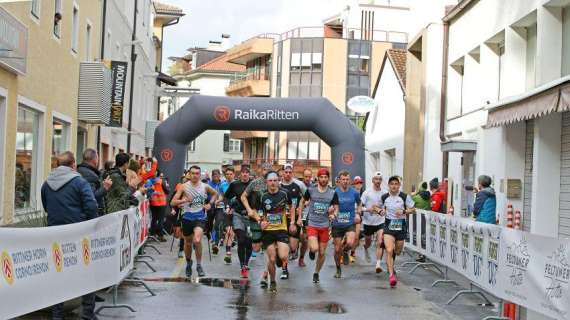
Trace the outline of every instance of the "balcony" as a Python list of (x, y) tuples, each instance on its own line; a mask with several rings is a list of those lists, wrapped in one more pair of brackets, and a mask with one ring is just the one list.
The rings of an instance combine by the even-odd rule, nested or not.
[(227, 51), (228, 58), (228, 62), (242, 65), (246, 65), (247, 62), (266, 55), (271, 55), (273, 51), (273, 45), (274, 39), (278, 35), (264, 34), (263, 35), (259, 35), (237, 45)]
[(269, 137), (269, 132), (267, 131), (240, 131), (232, 130), (230, 133), (230, 138), (233, 139), (244, 139), (261, 138), (265, 138), (265, 139)]
[(270, 82), (268, 78), (263, 76), (261, 77), (253, 77), (251, 74), (246, 76), (242, 77), (231, 81), (229, 86), (226, 89), (226, 94), (229, 96), (256, 97), (263, 96), (267, 97), (270, 96)]

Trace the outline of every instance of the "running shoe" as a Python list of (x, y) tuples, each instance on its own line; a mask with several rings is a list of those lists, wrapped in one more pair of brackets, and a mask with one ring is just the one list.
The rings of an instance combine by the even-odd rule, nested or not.
[(212, 253), (215, 257), (216, 255), (217, 257), (219, 250), (218, 246), (214, 244), (212, 247)]
[(197, 264), (196, 270), (198, 274), (199, 277), (204, 277), (206, 275), (202, 267), (202, 266)]
[(340, 266), (337, 266), (337, 270), (334, 276), (335, 278), (340, 279), (342, 276), (342, 271)]
[(351, 255), (349, 257), (349, 262), (350, 264), (354, 264), (356, 261), (356, 257), (355, 257)]
[(381, 267), (381, 262), (379, 259), (376, 263), (376, 265), (375, 269), (376, 273), (381, 273), (383, 271)]
[(283, 269), (282, 273), (280, 277), (280, 279), (285, 280), (289, 279), (289, 273), (287, 269)]
[(319, 283), (319, 275), (318, 273), (314, 273), (313, 276), (313, 283)]
[(370, 264), (371, 260), (370, 254), (368, 249), (363, 250), (365, 251), (365, 259), (368, 264), (369, 262)]
[(246, 267), (242, 267), (240, 274), (240, 278), (245, 279), (247, 279), (249, 276), (249, 272), (247, 268)]
[(306, 265), (304, 261), (304, 258), (299, 258), (299, 262), (298, 263), (299, 267), (305, 267)]
[(390, 276), (389, 280), (390, 284), (391, 288), (392, 288), (396, 287), (397, 283), (397, 279), (395, 273), (391, 275)]
[(264, 271), (261, 278), (260, 283), (261, 288), (267, 288), (268, 286), (268, 282), (267, 277), (268, 279), (268, 275), (267, 271)]
[(273, 293), (276, 293), (277, 292), (277, 288), (275, 280), (274, 282), (273, 280), (270, 284), (269, 291)]
[(185, 257), (184, 251), (182, 250), (178, 252), (178, 258), (180, 259)]
[(344, 265), (348, 265), (350, 262), (349, 258), (349, 254), (348, 251), (344, 251), (343, 254), (342, 258), (342, 262)]
[(315, 259), (316, 253), (311, 251), (310, 250), (309, 255), (310, 259), (313, 260)]
[(231, 255), (227, 254), (226, 255), (224, 258), (224, 263), (227, 265), (231, 264)]
[(185, 269), (186, 276), (187, 278), (191, 278), (192, 274), (192, 266), (193, 262), (191, 261), (187, 261), (186, 270)]

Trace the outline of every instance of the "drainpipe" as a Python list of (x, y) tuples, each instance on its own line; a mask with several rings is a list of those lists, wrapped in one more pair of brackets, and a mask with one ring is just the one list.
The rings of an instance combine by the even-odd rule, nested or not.
[(135, 48), (136, 44), (137, 17), (138, 5), (138, 0), (134, 0), (134, 7), (133, 30), (132, 34), (131, 55), (131, 71), (130, 84), (129, 105), (128, 122), (127, 145), (127, 154), (131, 154), (132, 116), (133, 105), (134, 85), (136, 60)]
[[(105, 45), (106, 35), (105, 37), (106, 21), (106, 16), (107, 0), (103, 0), (102, 16), (101, 39), (100, 60), (103, 61), (104, 59)], [(97, 127), (96, 148), (98, 154), (100, 154), (101, 132), (101, 127), (99, 124)]]
[[(447, 141), (445, 134), (446, 116), (446, 97), (448, 74), (448, 57), (449, 35), (449, 22), (444, 20), (443, 27), (443, 46), (442, 69), (441, 94), (440, 101), (440, 142), (443, 143)], [(442, 178), (448, 178), (449, 162), (449, 152), (443, 152), (442, 165)]]

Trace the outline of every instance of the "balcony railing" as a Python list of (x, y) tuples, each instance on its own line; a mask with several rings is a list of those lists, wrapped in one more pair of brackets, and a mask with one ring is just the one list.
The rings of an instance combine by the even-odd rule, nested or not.
[[(325, 36), (325, 26), (318, 26), (314, 27), (298, 27), (282, 33), (280, 34), (263, 34), (255, 36), (243, 42), (245, 42), (255, 38), (271, 38), (275, 41), (281, 41), (293, 38), (335, 38), (359, 40), (364, 38), (362, 30), (357, 28), (350, 28), (342, 29), (342, 34), (338, 34)], [(408, 39), (407, 33), (403, 32), (387, 30), (371, 30), (371, 41), (373, 41), (407, 43)]]
[(230, 81), (230, 85), (241, 81), (252, 80), (270, 80), (269, 74), (263, 74), (260, 76), (255, 74), (251, 74), (241, 75), (236, 74)]

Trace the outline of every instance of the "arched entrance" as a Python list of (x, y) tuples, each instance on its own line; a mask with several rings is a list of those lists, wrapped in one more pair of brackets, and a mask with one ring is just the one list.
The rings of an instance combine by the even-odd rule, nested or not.
[(154, 155), (159, 161), (159, 166), (171, 183), (175, 183), (184, 170), (187, 145), (206, 130), (246, 130), (269, 131), (312, 131), (331, 147), (332, 155), (332, 171), (335, 176), (339, 171), (347, 169), (354, 176), (358, 175), (364, 178), (365, 172), (364, 147), (364, 134), (341, 112), (327, 98), (263, 98), (219, 97), (198, 95), (191, 97), (187, 103), (178, 111), (158, 126), (155, 132), (154, 147)]

